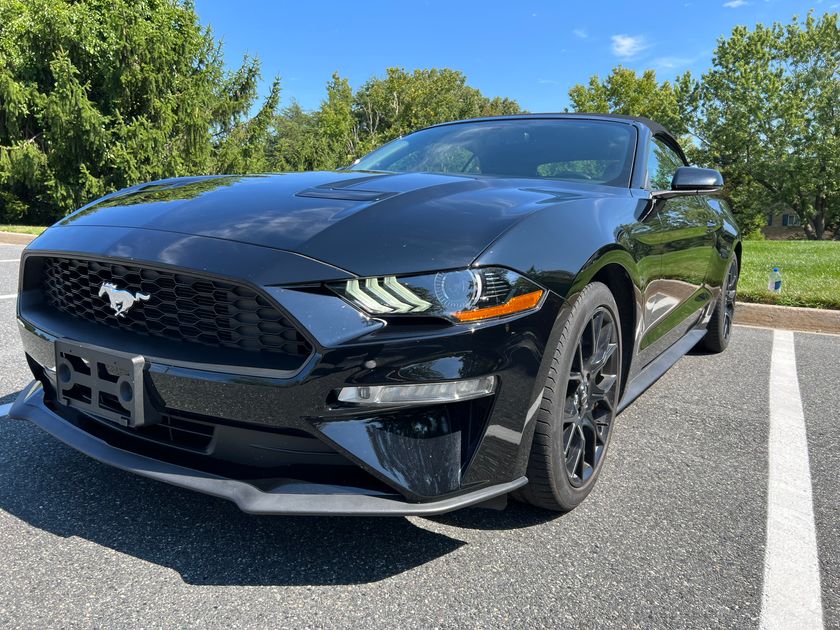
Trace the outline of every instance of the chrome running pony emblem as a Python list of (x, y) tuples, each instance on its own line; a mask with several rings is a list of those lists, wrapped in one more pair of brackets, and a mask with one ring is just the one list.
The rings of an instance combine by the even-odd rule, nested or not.
[(100, 288), (98, 296), (107, 295), (111, 306), (117, 317), (124, 317), (126, 312), (138, 301), (147, 301), (152, 297), (148, 294), (140, 293), (133, 294), (129, 291), (120, 289), (112, 283), (103, 283)]

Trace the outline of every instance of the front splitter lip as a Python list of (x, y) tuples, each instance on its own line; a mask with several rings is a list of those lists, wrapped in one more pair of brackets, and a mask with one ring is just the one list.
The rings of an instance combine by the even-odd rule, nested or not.
[(218, 476), (158, 460), (114, 447), (71, 424), (47, 408), (43, 400), (43, 391), (36, 380), (21, 392), (9, 413), (9, 418), (30, 421), (70, 447), (101, 462), (135, 474), (232, 501), (244, 512), (255, 514), (296, 515), (374, 516), (428, 516), (445, 513), (481, 503), (510, 492), (527, 484), (525, 477), (440, 500), (420, 503), (411, 503), (386, 497), (354, 494), (318, 494), (265, 492), (248, 483)]

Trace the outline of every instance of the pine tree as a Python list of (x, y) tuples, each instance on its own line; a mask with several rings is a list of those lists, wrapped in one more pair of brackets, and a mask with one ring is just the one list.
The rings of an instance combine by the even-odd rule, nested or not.
[(201, 26), (191, 1), (183, 0), (0, 0), (0, 219), (5, 221), (50, 222), (107, 192), (139, 182), (174, 176), (229, 171), (261, 170), (265, 164), (264, 146), (279, 99), (279, 81), (275, 81), (272, 92), (254, 118), (248, 116), (255, 102), (260, 69), (258, 60), (246, 58), (239, 69), (229, 72), (224, 66), (221, 48), (208, 29)]

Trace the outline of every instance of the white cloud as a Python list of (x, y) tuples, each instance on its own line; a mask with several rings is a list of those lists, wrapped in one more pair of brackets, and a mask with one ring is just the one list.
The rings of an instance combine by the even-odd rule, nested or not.
[(636, 56), (650, 47), (644, 36), (634, 36), (623, 34), (612, 35), (612, 51), (617, 57), (628, 59)]
[(664, 56), (653, 59), (651, 63), (654, 69), (659, 70), (672, 70), (690, 66), (702, 60), (707, 59), (711, 56), (712, 50), (703, 50), (692, 56)]
[(584, 39), (588, 37), (588, 34), (586, 30), (581, 28), (575, 28), (572, 32), (574, 36), (578, 37), (579, 38)]
[(747, 0), (730, 0), (722, 5), (727, 8), (737, 8), (748, 4)]
[(674, 69), (689, 65), (695, 60), (693, 58), (689, 58), (670, 56), (660, 57), (653, 60), (653, 64), (656, 69)]

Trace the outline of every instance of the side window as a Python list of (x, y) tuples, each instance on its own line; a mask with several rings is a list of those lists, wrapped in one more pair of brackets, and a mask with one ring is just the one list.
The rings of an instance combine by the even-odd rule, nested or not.
[(661, 141), (654, 138), (651, 145), (651, 150), (648, 158), (647, 169), (647, 189), (665, 190), (670, 189), (672, 179), (677, 169), (685, 165), (682, 159), (676, 152)]

